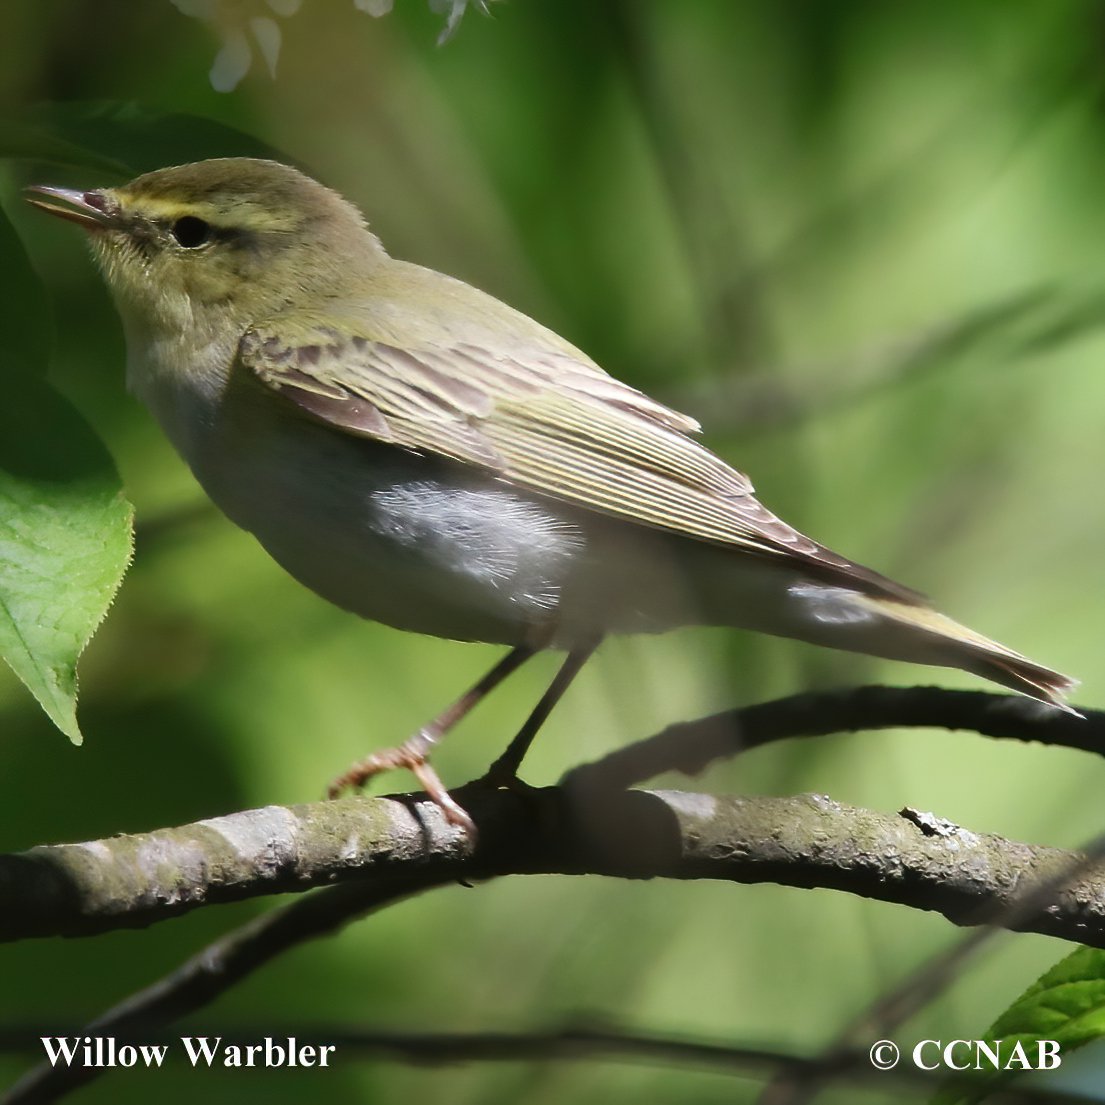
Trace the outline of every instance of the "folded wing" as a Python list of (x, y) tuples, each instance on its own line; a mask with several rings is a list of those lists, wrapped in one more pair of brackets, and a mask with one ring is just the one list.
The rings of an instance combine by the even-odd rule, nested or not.
[(294, 343), (281, 336), (288, 328), (275, 325), (252, 328), (241, 341), (240, 360), (264, 383), (311, 416), (345, 432), (479, 466), (523, 488), (634, 523), (769, 558), (783, 558), (802, 565), (814, 575), (873, 594), (911, 603), (922, 600), (913, 592), (824, 548), (781, 521), (755, 499), (750, 481), (690, 437), (699, 424), (618, 381), (575, 351), (533, 341), (501, 350), (473, 339), (415, 347), (363, 333), (352, 336), (326, 324), (297, 329)]

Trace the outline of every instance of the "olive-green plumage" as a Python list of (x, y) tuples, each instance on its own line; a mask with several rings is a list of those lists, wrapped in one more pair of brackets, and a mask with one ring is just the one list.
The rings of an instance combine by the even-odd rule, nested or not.
[(1073, 682), (937, 614), (914, 592), (826, 549), (779, 520), (758, 502), (748, 479), (694, 440), (697, 424), (609, 376), (580, 351), (526, 316), (457, 280), (389, 257), (350, 203), (292, 168), (272, 162), (226, 159), (156, 171), (121, 187), (80, 194), (40, 188), (34, 202), (84, 224), (124, 320), (130, 386), (150, 407), (213, 499), (299, 579), (330, 600), (371, 619), (442, 636), (533, 646), (575, 647), (609, 632), (655, 631), (690, 623), (740, 626), (889, 658), (961, 668), (1056, 705)]

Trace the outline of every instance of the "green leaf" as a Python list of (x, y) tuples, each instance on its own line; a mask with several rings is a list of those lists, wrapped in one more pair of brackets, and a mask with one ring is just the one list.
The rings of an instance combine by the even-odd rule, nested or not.
[(0, 119), (0, 157), (93, 169), (122, 177), (130, 175), (130, 169), (126, 164), (105, 156), (86, 146), (69, 140), (52, 131), (48, 125), (35, 124), (24, 119)]
[(46, 384), (29, 377), (19, 391), (0, 404), (0, 654), (35, 696), (56, 725), (77, 744), (82, 740), (76, 718), (76, 662), (111, 602), (129, 562), (132, 545), (132, 509), (122, 494), (110, 456), (80, 417)]
[[(982, 1037), (991, 1044), (1001, 1040), (1000, 1054), (1009, 1057), (1018, 1041), (1030, 1059), (1034, 1059), (1036, 1042), (1041, 1039), (1058, 1041), (1064, 1060), (1074, 1050), (1105, 1036), (1105, 950), (1083, 946), (1058, 962), (1001, 1014)], [(931, 1105), (975, 1105), (1020, 1071), (984, 1071), (966, 1081), (960, 1080), (941, 1089), (933, 1099)]]
[(43, 104), (12, 121), (0, 121), (0, 156), (80, 166), (111, 174), (122, 179), (165, 166), (216, 157), (247, 156), (289, 161), (285, 155), (246, 133), (214, 120), (189, 114), (156, 112), (128, 102), (66, 102)]
[(82, 418), (42, 378), (49, 339), (42, 290), (6, 217), (0, 211), (0, 243), (5, 294), (0, 300), (0, 331), (6, 339), (0, 363), (0, 655), (27, 686), (56, 725), (77, 744), (82, 740), (76, 718), (77, 660), (111, 602), (129, 562), (132, 548), (132, 515), (110, 456)]
[[(51, 346), (51, 321), (42, 286), (11, 224), (0, 210), (0, 322), (2, 326), (5, 356), (11, 358), (10, 365), (19, 367), (11, 373), (32, 370), (40, 376), (45, 373)], [(0, 383), (8, 385), (6, 376)]]

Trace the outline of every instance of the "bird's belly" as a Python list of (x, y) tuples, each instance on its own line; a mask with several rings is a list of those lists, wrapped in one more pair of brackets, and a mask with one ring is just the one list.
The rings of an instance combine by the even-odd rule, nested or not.
[[(607, 633), (655, 632), (690, 623), (742, 623), (743, 617), (720, 617), (703, 602), (703, 584), (713, 574), (719, 551), (538, 496), (469, 466), (340, 433), (306, 420), (264, 390), (232, 387), (215, 402), (180, 393), (152, 397), (151, 407), (210, 497), (231, 520), (251, 533), (292, 576), (330, 602), (370, 620), (439, 637), (501, 644), (569, 647)], [(738, 605), (755, 607), (770, 597), (746, 593)]]
[(448, 638), (510, 644), (545, 644), (553, 634), (565, 585), (585, 544), (581, 531), (554, 509), (500, 482), (457, 465), (342, 435), (296, 420), (294, 425), (276, 421), (208, 439), (192, 461), (193, 470), (215, 503), (237, 524), (254, 534), (273, 558), (298, 580), (324, 598), (363, 617), (404, 629)]

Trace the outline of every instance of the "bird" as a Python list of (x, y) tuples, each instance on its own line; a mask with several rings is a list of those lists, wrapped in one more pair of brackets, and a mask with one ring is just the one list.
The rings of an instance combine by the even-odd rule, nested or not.
[(294, 167), (268, 159), (222, 158), (154, 170), (120, 186), (81, 191), (45, 185), (27, 189), (30, 203), (83, 228), (123, 321), (129, 389), (146, 405), (213, 502), (302, 584), (348, 612), (407, 631), (510, 648), (480, 681), (402, 744), (369, 755), (333, 781), (332, 796), (393, 767), (409, 767), (450, 822), (474, 834), (472, 820), (443, 784), (429, 760), (438, 740), (530, 656), (549, 648), (566, 652), (562, 667), (487, 779), (509, 783), (542, 722), (604, 637), (698, 624), (742, 628), (898, 661), (957, 668), (1060, 709), (1076, 682), (950, 619), (915, 591), (810, 539), (761, 505), (748, 478), (696, 440), (700, 424), (608, 374), (585, 353), (525, 314), (460, 280), (389, 255), (356, 206)]

